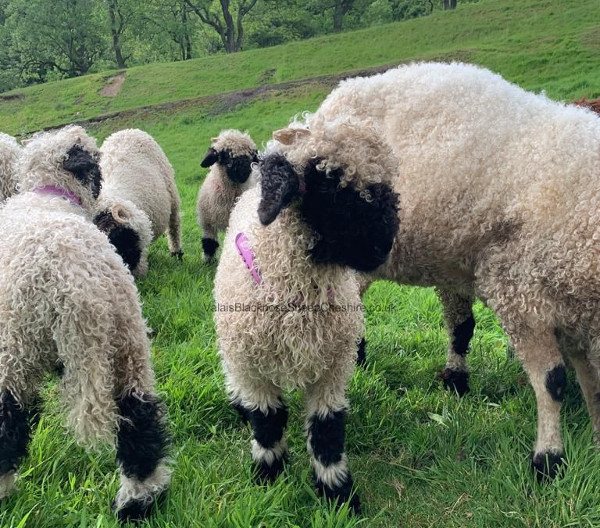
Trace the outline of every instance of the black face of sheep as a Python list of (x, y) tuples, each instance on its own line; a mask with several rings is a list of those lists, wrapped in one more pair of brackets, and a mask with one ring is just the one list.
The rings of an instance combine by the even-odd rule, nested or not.
[(252, 163), (258, 161), (257, 153), (254, 152), (250, 155), (233, 156), (228, 149), (218, 151), (211, 147), (208, 151), (205, 157), (201, 163), (202, 167), (207, 168), (218, 162), (225, 170), (228, 177), (232, 182), (240, 184), (246, 182), (250, 175)]
[(97, 199), (101, 188), (101, 174), (98, 162), (98, 157), (91, 154), (76, 144), (68, 151), (67, 155), (62, 164), (64, 169), (72, 173), (77, 180), (81, 182), (84, 186), (89, 187), (91, 193), (94, 199)]
[(114, 214), (109, 210), (105, 210), (96, 215), (93, 221), (96, 226), (107, 235), (109, 240), (132, 273), (139, 264), (142, 252), (140, 245), (140, 237), (136, 231), (130, 227), (124, 225), (123, 220), (119, 218), (115, 218)]
[(261, 163), (262, 194), (258, 212), (261, 223), (267, 225), (274, 221), (281, 210), (289, 205), (295, 197), (301, 196), (300, 212), (307, 223), (318, 235), (317, 242), (311, 251), (311, 258), (318, 263), (333, 263), (351, 267), (360, 271), (372, 271), (386, 260), (398, 230), (398, 197), (386, 183), (374, 183), (367, 186), (362, 193), (351, 185), (341, 187), (342, 169), (336, 170), (327, 175), (324, 170), (318, 168), (320, 159), (310, 160), (303, 174), (304, 188), (301, 193), (300, 177), (284, 155), (276, 154), (266, 157)]

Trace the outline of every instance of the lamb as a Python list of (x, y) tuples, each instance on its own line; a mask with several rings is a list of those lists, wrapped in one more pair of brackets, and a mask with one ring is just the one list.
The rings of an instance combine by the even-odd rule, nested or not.
[(170, 478), (167, 456), (166, 410), (155, 392), (147, 330), (133, 278), (107, 238), (92, 222), (92, 212), (101, 187), (96, 143), (80, 126), (69, 126), (56, 132), (36, 135), (26, 146), (19, 164), (21, 193), (10, 198), (0, 212), (0, 225), (3, 235), (0, 245), (0, 403), (0, 500), (14, 490), (18, 463), (26, 455), (31, 429), (30, 421), (44, 375), (61, 363), (64, 367), (60, 389), (68, 414), (68, 422), (80, 443), (90, 447), (102, 442), (114, 443), (120, 471), (120, 487), (115, 500), (116, 515), (122, 521), (146, 517), (153, 503), (166, 491)]
[(102, 192), (98, 200), (94, 221), (106, 234), (135, 276), (144, 276), (148, 270), (147, 252), (149, 244), (166, 232), (171, 255), (182, 259), (183, 253), (181, 247), (180, 200), (175, 182), (173, 168), (157, 142), (146, 132), (136, 129), (126, 129), (114, 133), (105, 140), (101, 148), (100, 166), (103, 176)]
[(475, 296), (483, 300), (497, 315), (529, 377), (537, 398), (538, 430), (531, 463), (540, 479), (557, 475), (563, 456), (559, 413), (566, 381), (564, 355), (574, 366), (597, 435), (600, 431), (599, 369), (600, 365), (600, 281), (599, 277), (600, 225), (600, 120), (592, 111), (551, 101), (544, 96), (527, 92), (485, 69), (467, 64), (420, 63), (403, 66), (373, 77), (345, 80), (331, 93), (307, 123), (344, 117), (372, 120), (395, 153), (399, 169), (392, 185), (403, 201), (399, 212), (400, 228), (389, 259), (371, 276), (407, 284), (438, 287), (451, 337), (446, 383), (468, 389), (465, 356), (475, 323), (471, 308)]
[(0, 132), (0, 203), (4, 201), (16, 192), (16, 186), (17, 182), (15, 173), (18, 159), (20, 155), (21, 148), (14, 137)]
[(251, 178), (251, 164), (259, 160), (256, 146), (249, 135), (236, 130), (231, 129), (222, 131), (219, 135), (211, 140), (211, 146), (201, 164), (202, 167), (212, 167), (199, 190), (196, 210), (198, 223), (203, 232), (202, 242), (204, 259), (210, 262), (215, 260), (215, 255), (219, 245), (218, 240), (218, 233), (226, 230), (229, 220), (230, 213), (237, 198), (246, 190), (254, 185), (255, 181)]
[(345, 391), (355, 363), (357, 346), (364, 330), (358, 285), (353, 269), (372, 270), (381, 264), (389, 254), (397, 228), (397, 196), (390, 190), (389, 181), (396, 168), (391, 151), (368, 124), (346, 119), (314, 123), (312, 133), (288, 149), (278, 141), (271, 142), (259, 163), (260, 185), (245, 192), (233, 209), (216, 273), (214, 289), (216, 305), (215, 318), (219, 348), (229, 396), (233, 404), (250, 423), (253, 429), (252, 454), (258, 480), (272, 480), (283, 470), (287, 449), (284, 435), (288, 414), (282, 395), (282, 387), (300, 388), (306, 392), (308, 446), (319, 493), (339, 503), (347, 502), (353, 511), (359, 511), (360, 501), (352, 489), (353, 483), (344, 452), (344, 421), (348, 406)]

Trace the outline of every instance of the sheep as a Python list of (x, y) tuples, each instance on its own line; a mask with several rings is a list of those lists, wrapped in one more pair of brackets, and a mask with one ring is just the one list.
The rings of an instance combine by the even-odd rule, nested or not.
[(288, 412), (282, 397), (282, 387), (302, 388), (306, 393), (308, 447), (319, 493), (339, 503), (347, 502), (355, 512), (361, 507), (358, 495), (352, 493), (353, 484), (344, 452), (344, 420), (349, 405), (344, 394), (356, 360), (356, 348), (363, 333), (363, 319), (357, 281), (353, 269), (370, 270), (380, 265), (388, 255), (398, 226), (396, 210), (398, 197), (390, 190), (389, 179), (396, 169), (390, 150), (368, 124), (349, 120), (315, 123), (311, 134), (291, 148), (282, 148), (279, 141), (271, 141), (259, 163), (260, 185), (246, 191), (240, 198), (232, 212), (215, 278), (215, 321), (227, 392), (232, 403), (247, 419), (253, 428), (252, 455), (258, 480), (272, 480), (283, 470), (287, 449), (284, 434)]
[(166, 232), (171, 255), (182, 259), (183, 253), (181, 247), (180, 200), (175, 182), (173, 169), (161, 148), (151, 136), (142, 130), (134, 129), (127, 129), (113, 133), (102, 143), (100, 165), (103, 176), (103, 185), (94, 220), (98, 227), (105, 232), (134, 275), (138, 277), (146, 275), (148, 268), (147, 254), (149, 244)]
[(31, 430), (30, 422), (44, 375), (60, 364), (65, 365), (60, 387), (68, 415), (67, 421), (81, 445), (94, 446), (102, 442), (114, 443), (120, 471), (120, 486), (114, 504), (117, 517), (122, 521), (145, 517), (156, 500), (166, 491), (170, 478), (167, 454), (166, 409), (156, 394), (147, 330), (133, 278), (107, 238), (92, 222), (92, 212), (101, 187), (101, 178), (95, 141), (80, 126), (69, 126), (56, 132), (36, 135), (26, 146), (19, 164), (20, 193), (10, 198), (0, 212), (0, 228), (3, 234), (0, 244), (0, 409), (0, 500), (15, 490), (17, 465), (26, 454)]
[(21, 148), (14, 137), (0, 132), (0, 203), (4, 201), (15, 193), (17, 183), (15, 174), (17, 162), (21, 152)]
[(249, 135), (236, 130), (223, 130), (219, 135), (211, 140), (211, 146), (200, 165), (205, 168), (212, 167), (199, 190), (196, 210), (198, 223), (203, 232), (202, 245), (204, 259), (210, 262), (215, 260), (215, 255), (219, 245), (218, 240), (218, 233), (224, 231), (227, 227), (231, 210), (237, 198), (246, 190), (254, 185), (255, 181), (251, 178), (251, 164), (258, 160), (256, 146)]
[(557, 475), (564, 455), (560, 427), (560, 411), (566, 380), (564, 355), (574, 365), (596, 433), (600, 433), (600, 385), (598, 381), (600, 330), (600, 283), (598, 277), (600, 174), (600, 121), (593, 111), (552, 101), (542, 95), (530, 93), (483, 68), (465, 64), (418, 63), (399, 67), (375, 76), (342, 81), (308, 120), (332, 120), (343, 116), (372, 121), (395, 154), (399, 168), (392, 187), (402, 197), (399, 231), (388, 260), (373, 273), (372, 277), (420, 286), (435, 286), (442, 301), (446, 322), (451, 335), (445, 382), (468, 388), (465, 355), (475, 324), (471, 307), (476, 296), (494, 310), (529, 378), (537, 399), (538, 419), (537, 437), (531, 461), (539, 480)]

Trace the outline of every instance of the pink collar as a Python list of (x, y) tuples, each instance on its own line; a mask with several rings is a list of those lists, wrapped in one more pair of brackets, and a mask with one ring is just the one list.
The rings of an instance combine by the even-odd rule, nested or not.
[(37, 187), (32, 190), (39, 194), (47, 194), (55, 196), (60, 196), (65, 198), (75, 205), (82, 206), (82, 200), (72, 192), (66, 189), (57, 186), (51, 185), (47, 185), (45, 186)]
[(262, 283), (262, 279), (254, 262), (254, 254), (250, 245), (250, 242), (245, 233), (238, 233), (235, 238), (235, 244), (238, 251), (257, 285)]

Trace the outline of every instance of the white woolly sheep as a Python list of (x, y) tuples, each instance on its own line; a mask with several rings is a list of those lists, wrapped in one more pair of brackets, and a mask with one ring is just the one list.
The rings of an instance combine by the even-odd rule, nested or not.
[(420, 63), (401, 67), (373, 77), (345, 80), (329, 95), (308, 123), (347, 116), (373, 121), (396, 154), (398, 169), (393, 188), (401, 197), (400, 228), (389, 259), (372, 276), (408, 284), (438, 287), (451, 337), (445, 381), (464, 390), (468, 388), (465, 355), (474, 327), (471, 305), (476, 295), (495, 311), (531, 381), (538, 405), (538, 430), (532, 460), (537, 476), (555, 476), (564, 453), (560, 429), (560, 407), (566, 380), (564, 354), (575, 368), (596, 433), (600, 433), (600, 386), (598, 375), (600, 364), (600, 281), (598, 272), (600, 244), (600, 120), (592, 111), (551, 101), (546, 96), (529, 93), (488, 70), (465, 64)]
[(3, 234), (0, 244), (0, 395), (0, 499), (6, 496), (15, 488), (17, 464), (26, 454), (31, 429), (30, 420), (44, 375), (62, 363), (64, 367), (60, 388), (68, 413), (68, 422), (82, 445), (93, 445), (104, 440), (115, 444), (121, 482), (115, 501), (116, 514), (121, 521), (145, 517), (154, 502), (167, 488), (171, 473), (165, 462), (168, 441), (165, 429), (165, 408), (155, 393), (147, 330), (133, 278), (107, 238), (90, 220), (101, 183), (96, 144), (80, 126), (69, 126), (59, 131), (37, 135), (25, 147), (19, 165), (20, 194), (11, 197), (0, 212), (0, 228)]
[(389, 181), (396, 168), (391, 151), (368, 124), (347, 120), (315, 123), (309, 138), (287, 149), (273, 141), (259, 164), (260, 186), (246, 191), (233, 209), (215, 279), (216, 321), (218, 342), (230, 400), (253, 427), (252, 455), (259, 480), (273, 480), (282, 470), (287, 449), (284, 434), (288, 413), (282, 398), (282, 388), (288, 386), (303, 389), (306, 393), (308, 447), (316, 477), (317, 490), (327, 498), (348, 503), (355, 512), (361, 507), (358, 496), (352, 493), (352, 481), (344, 452), (344, 419), (348, 407), (345, 391), (355, 363), (357, 345), (364, 332), (358, 285), (352, 268), (367, 271), (379, 266), (388, 255), (397, 229), (397, 196), (390, 190)]
[(224, 130), (216, 137), (211, 139), (211, 146), (200, 166), (211, 168), (199, 190), (196, 210), (198, 223), (203, 232), (202, 244), (204, 260), (213, 261), (218, 247), (218, 233), (226, 230), (229, 220), (230, 213), (237, 198), (247, 189), (254, 186), (255, 182), (251, 175), (251, 164), (258, 160), (256, 146), (249, 135), (236, 130)]
[(0, 203), (4, 201), (16, 192), (16, 168), (21, 149), (15, 138), (9, 135), (0, 132)]
[(107, 235), (132, 272), (137, 276), (144, 276), (148, 271), (147, 253), (149, 244), (166, 232), (169, 248), (173, 256), (182, 258), (180, 215), (180, 199), (175, 182), (173, 168), (157, 142), (146, 132), (136, 129), (125, 129), (112, 134), (104, 142), (100, 150), (101, 154), (100, 166), (103, 177), (103, 184), (96, 211), (94, 221)]

